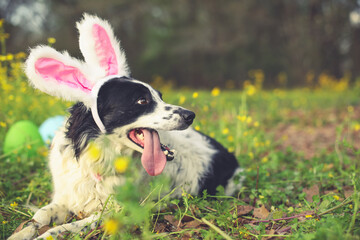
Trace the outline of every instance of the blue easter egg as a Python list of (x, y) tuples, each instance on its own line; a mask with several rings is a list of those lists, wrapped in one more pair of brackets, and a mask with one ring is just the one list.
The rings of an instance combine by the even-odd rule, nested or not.
[(57, 130), (63, 125), (65, 118), (64, 116), (57, 116), (49, 118), (42, 123), (39, 129), (41, 136), (44, 142), (48, 145), (50, 145), (51, 142), (54, 137)]

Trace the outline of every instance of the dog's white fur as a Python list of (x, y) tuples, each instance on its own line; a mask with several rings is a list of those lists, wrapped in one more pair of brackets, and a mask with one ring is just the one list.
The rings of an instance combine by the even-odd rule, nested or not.
[[(199, 194), (199, 181), (209, 169), (209, 160), (216, 152), (205, 137), (191, 128), (180, 131), (170, 131), (179, 128), (180, 122), (180, 116), (174, 116), (169, 120), (165, 120), (169, 113), (165, 107), (180, 108), (163, 102), (154, 89), (147, 84), (134, 80), (148, 88), (157, 104), (153, 114), (144, 115), (135, 122), (114, 130), (112, 134), (102, 134), (93, 141), (101, 148), (101, 155), (98, 161), (90, 161), (86, 148), (77, 160), (70, 140), (65, 135), (66, 125), (55, 135), (49, 158), (49, 165), (53, 179), (54, 191), (52, 202), (35, 213), (32, 223), (21, 231), (11, 236), (10, 239), (31, 239), (35, 237), (37, 229), (53, 222), (60, 226), (51, 229), (37, 238), (45, 238), (49, 236), (55, 236), (64, 231), (78, 232), (85, 226), (95, 227), (100, 214), (95, 213), (101, 211), (107, 198), (114, 193), (114, 189), (125, 181), (123, 175), (117, 173), (113, 167), (113, 160), (120, 155), (132, 155), (134, 151), (142, 152), (144, 150), (128, 139), (127, 134), (130, 129), (139, 128), (152, 128), (158, 131), (161, 141), (171, 148), (176, 150), (176, 160), (167, 163), (163, 173), (171, 177), (174, 186), (180, 186), (187, 192), (191, 194)], [(96, 17), (85, 14), (83, 20), (77, 24), (80, 35), (80, 48), (85, 58), (85, 62), (72, 58), (65, 52), (60, 53), (49, 47), (40, 46), (32, 51), (26, 63), (26, 72), (33, 85), (37, 88), (49, 94), (73, 101), (82, 101), (88, 108), (92, 107), (96, 97), (77, 88), (73, 88), (50, 79), (43, 79), (34, 67), (36, 60), (43, 57), (55, 59), (69, 66), (77, 68), (87, 79), (94, 86), (107, 76), (106, 70), (100, 67), (98, 58), (94, 48), (95, 44), (91, 36), (91, 29), (94, 24), (99, 24), (105, 29), (110, 39), (117, 58), (119, 76), (128, 76), (129, 72), (124, 53), (120, 49), (119, 43), (115, 38), (110, 26), (107, 22)], [(83, 213), (89, 217), (75, 223), (63, 224), (66, 217), (71, 212), (75, 214)], [(231, 195), (240, 186), (235, 184), (227, 184), (226, 194)], [(96, 176), (98, 167), (104, 168), (100, 178)], [(177, 190), (173, 196), (180, 196), (181, 191)]]

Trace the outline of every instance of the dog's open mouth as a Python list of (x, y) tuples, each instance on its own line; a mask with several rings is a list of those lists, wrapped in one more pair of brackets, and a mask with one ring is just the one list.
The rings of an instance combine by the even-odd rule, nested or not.
[(137, 128), (131, 130), (128, 134), (128, 138), (133, 142), (143, 149), (141, 160), (143, 166), (149, 175), (154, 176), (161, 174), (161, 173), (165, 167), (167, 161), (173, 160), (174, 156), (174, 152), (167, 147), (167, 146), (160, 143), (160, 139), (158, 134), (156, 130), (144, 128)]

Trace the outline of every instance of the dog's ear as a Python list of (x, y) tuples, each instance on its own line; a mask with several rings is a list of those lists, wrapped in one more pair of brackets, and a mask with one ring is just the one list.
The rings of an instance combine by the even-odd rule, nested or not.
[(39, 46), (31, 50), (30, 54), (25, 64), (25, 71), (30, 81), (34, 87), (48, 94), (62, 98), (71, 101), (80, 101), (90, 107), (93, 102), (91, 95), (91, 91), (95, 83), (91, 75), (91, 73), (87, 66), (82, 62), (74, 58), (70, 57), (68, 53), (66, 52), (61, 53), (50, 47), (46, 46)]
[(76, 24), (79, 32), (79, 41), (80, 49), (84, 57), (85, 61), (91, 68), (96, 69), (97, 78), (101, 78), (112, 75), (119, 75), (129, 77), (130, 73), (126, 60), (125, 54), (121, 48), (119, 42), (114, 35), (112, 28), (108, 22), (92, 15), (84, 14), (83, 19)]

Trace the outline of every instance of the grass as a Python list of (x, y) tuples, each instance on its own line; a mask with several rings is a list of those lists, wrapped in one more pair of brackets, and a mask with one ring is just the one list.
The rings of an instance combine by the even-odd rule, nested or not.
[[(125, 172), (127, 180), (108, 201), (105, 210), (107, 214), (103, 224), (91, 232), (84, 232), (66, 237), (73, 239), (125, 239), (144, 238), (167, 239), (267, 239), (271, 238), (288, 239), (360, 239), (359, 196), (360, 182), (359, 178), (360, 150), (360, 84), (351, 85), (346, 78), (337, 81), (323, 75), (318, 80), (308, 84), (308, 88), (288, 90), (283, 89), (261, 90), (261, 80), (255, 78), (245, 84), (244, 90), (223, 90), (216, 88), (211, 91), (197, 91), (186, 89), (178, 91), (162, 87), (162, 92), (167, 102), (184, 106), (196, 112), (197, 117), (193, 127), (215, 138), (235, 154), (247, 177), (244, 186), (235, 197), (225, 197), (221, 187), (217, 196), (210, 196), (205, 193), (203, 197), (192, 196), (185, 192), (180, 199), (172, 198), (163, 176), (156, 177), (149, 184), (137, 183), (137, 159), (133, 159)], [(32, 155), (27, 154), (31, 144), (15, 154), (5, 155), (0, 151), (0, 238), (5, 239), (23, 222), (31, 218), (34, 213), (24, 205), (31, 204), (41, 208), (51, 200), (51, 177), (47, 168), (47, 147), (40, 148)], [(15, 122), (26, 118), (39, 125), (50, 116), (67, 114), (66, 110), (71, 104), (54, 99), (30, 88), (21, 69), (24, 54), (2, 56), (0, 70), (0, 93), (1, 97), (0, 120), (0, 150), (6, 133)], [(165, 86), (157, 81), (154, 85)]]

